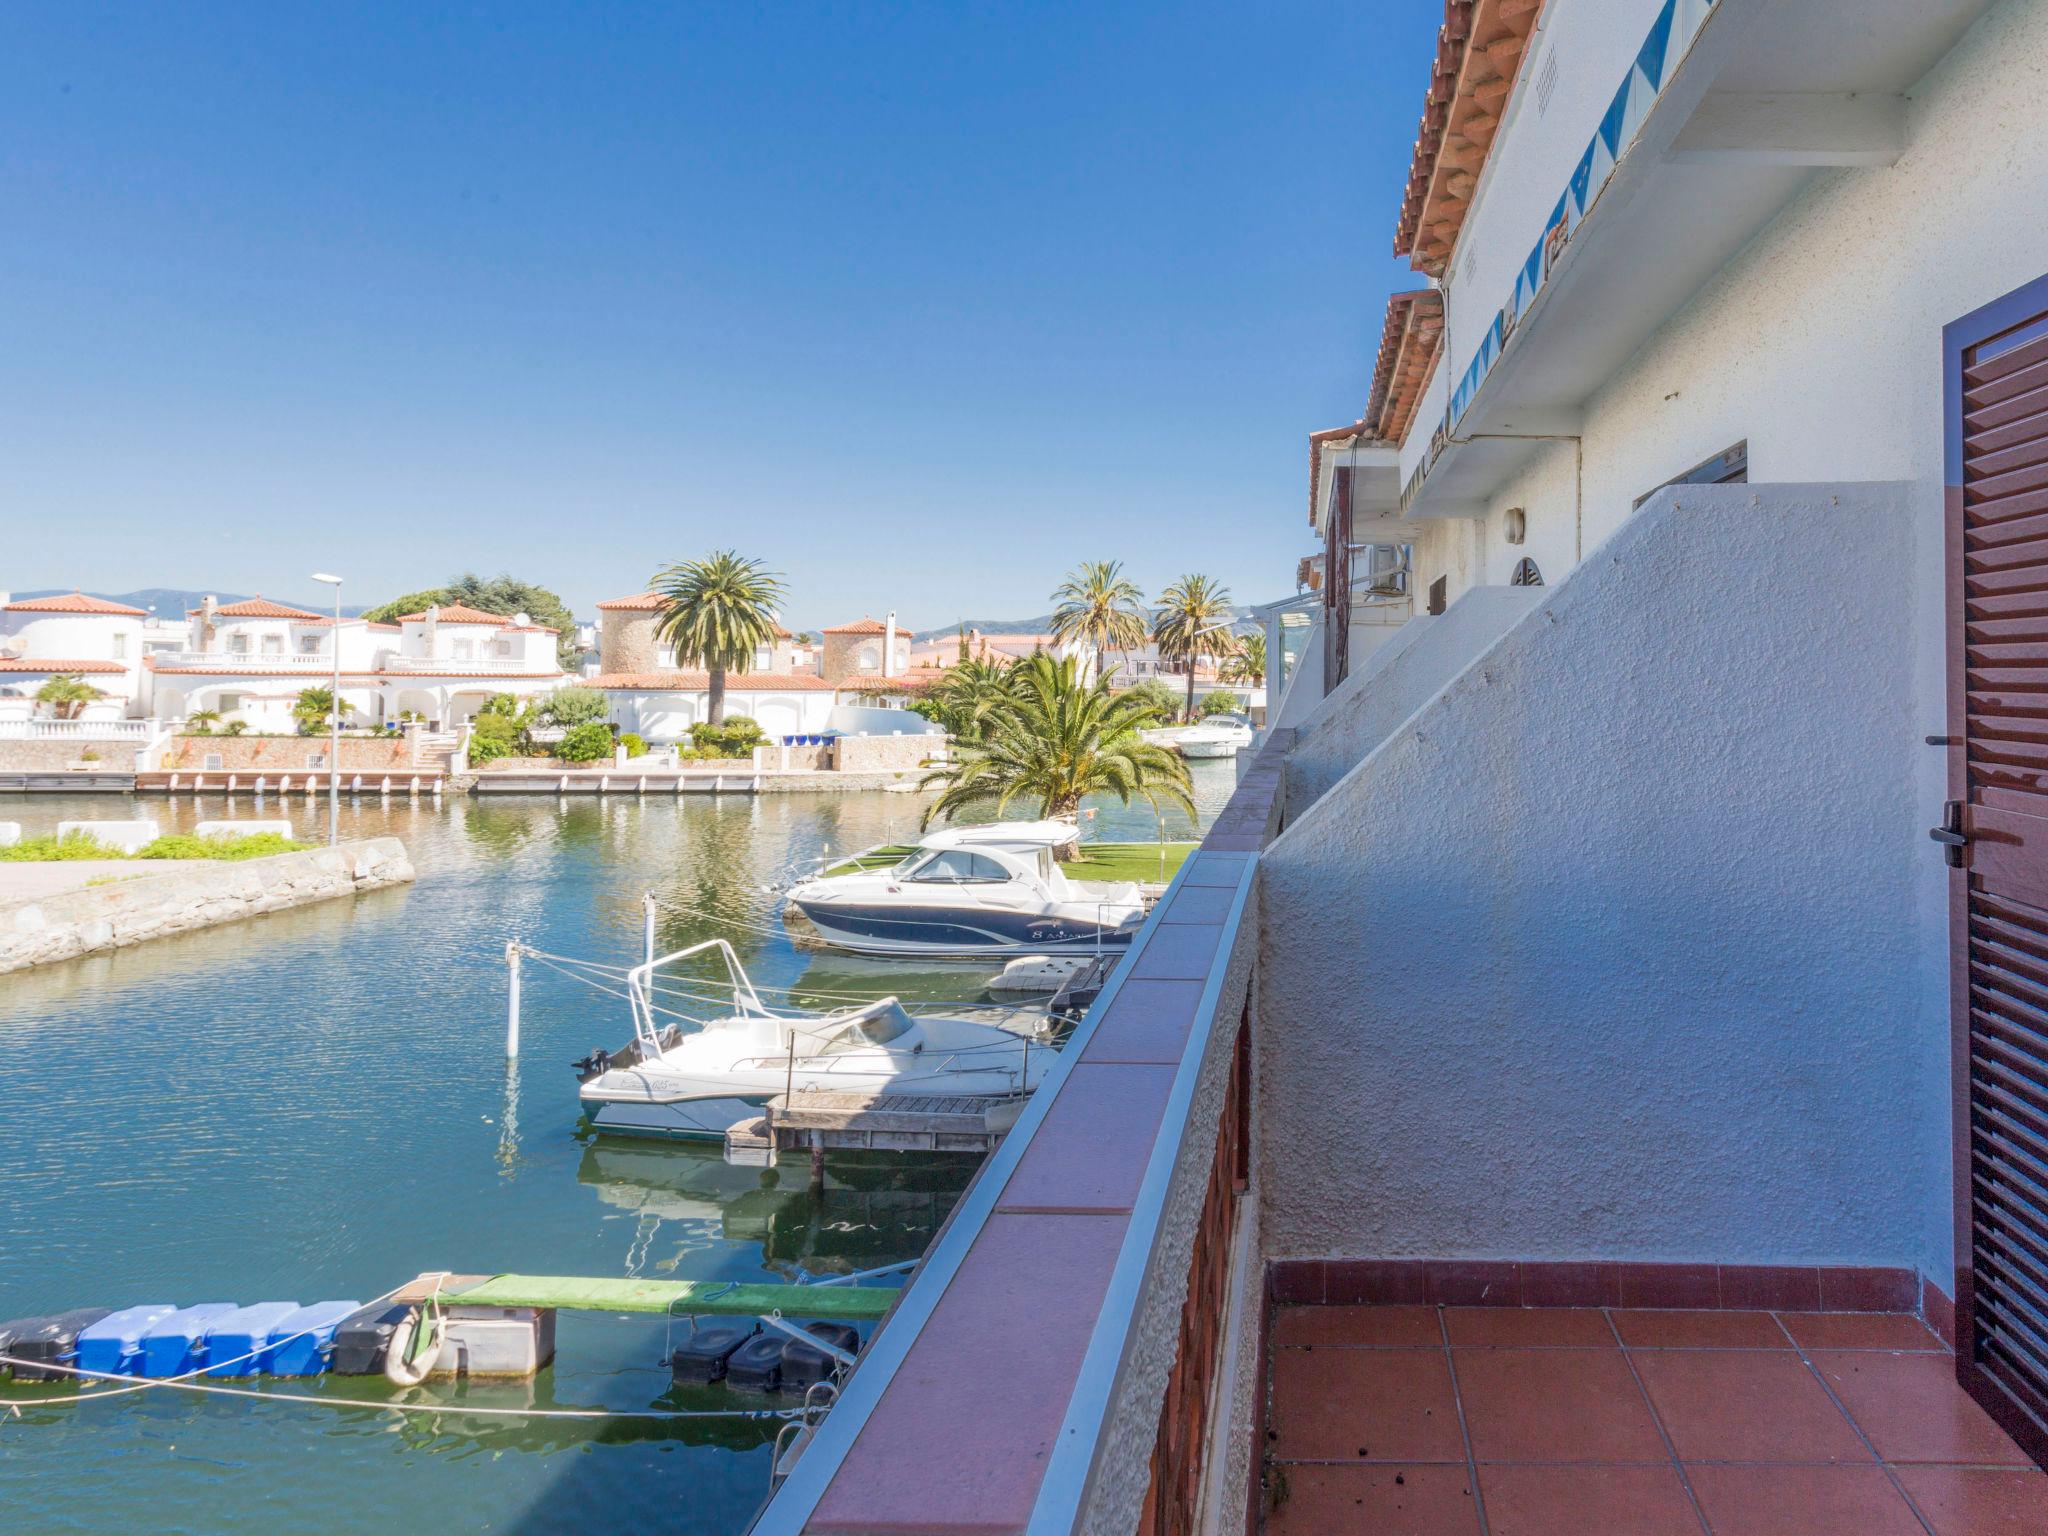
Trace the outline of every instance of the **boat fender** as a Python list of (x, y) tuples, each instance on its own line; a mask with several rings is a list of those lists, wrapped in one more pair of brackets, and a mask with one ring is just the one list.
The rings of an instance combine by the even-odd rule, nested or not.
[(443, 1318), (438, 1309), (430, 1313), (423, 1309), (415, 1309), (394, 1329), (384, 1362), (384, 1374), (395, 1386), (416, 1386), (426, 1379), (434, 1367), (440, 1354), (443, 1330)]

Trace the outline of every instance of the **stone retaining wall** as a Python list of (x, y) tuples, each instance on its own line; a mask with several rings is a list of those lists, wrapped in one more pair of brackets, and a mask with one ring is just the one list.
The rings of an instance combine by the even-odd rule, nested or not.
[(166, 874), (148, 875), (146, 861), (135, 863), (140, 878), (0, 907), (0, 973), (413, 880), (415, 873), (400, 840), (384, 837), (265, 858), (182, 867)]
[(0, 771), (56, 772), (66, 770), (88, 750), (97, 752), (99, 760), (91, 766), (97, 771), (126, 773), (134, 771), (140, 741), (131, 736), (105, 739), (81, 737), (0, 739)]
[[(317, 755), (323, 759), (330, 745), (328, 736), (230, 736), (218, 733), (210, 735), (181, 735), (173, 738), (164, 751), (159, 766), (162, 771), (299, 774), (308, 771), (310, 757)], [(341, 772), (411, 772), (414, 764), (409, 737), (342, 737), (338, 760)], [(218, 754), (223, 761), (219, 768), (201, 768), (210, 754)], [(132, 765), (132, 743), (130, 756), (124, 766)]]

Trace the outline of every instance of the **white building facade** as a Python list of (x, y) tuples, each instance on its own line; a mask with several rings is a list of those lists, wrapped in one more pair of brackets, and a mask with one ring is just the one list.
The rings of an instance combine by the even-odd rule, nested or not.
[(146, 691), (145, 636), (148, 614), (142, 609), (78, 593), (13, 601), (0, 593), (0, 719), (26, 719), (39, 713), (34, 696), (52, 677), (73, 676), (99, 693), (76, 713), (75, 718), (91, 721), (126, 718), (138, 713)]
[(457, 605), (430, 608), (387, 625), (325, 615), (259, 598), (226, 605), (206, 604), (192, 612), (189, 647), (153, 655), (148, 660), (150, 711), (168, 721), (205, 709), (264, 732), (293, 729), (293, 705), (304, 688), (331, 687), (338, 658), (341, 696), (352, 724), (374, 726), (414, 717), (438, 729), (466, 723), (493, 694), (504, 693), (531, 700), (567, 683), (557, 661), (556, 632), (518, 615), (508, 618)]

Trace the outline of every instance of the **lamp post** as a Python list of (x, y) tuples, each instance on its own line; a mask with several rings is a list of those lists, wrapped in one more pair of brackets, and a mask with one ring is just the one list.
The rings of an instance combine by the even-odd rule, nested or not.
[(339, 631), (341, 620), (341, 576), (324, 573), (313, 573), (311, 580), (332, 586), (334, 594), (334, 619), (330, 639), (332, 666), (332, 680), (330, 700), (329, 803), (329, 845), (338, 845), (339, 808), (338, 803), (339, 784), (338, 753), (341, 712), (340, 683)]

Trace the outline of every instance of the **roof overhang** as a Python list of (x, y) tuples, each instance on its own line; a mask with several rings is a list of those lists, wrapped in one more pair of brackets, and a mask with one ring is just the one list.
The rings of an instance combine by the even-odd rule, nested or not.
[[(1598, 142), (1560, 178), (1562, 235), (1534, 228), (1523, 282), (1476, 351), (1461, 335), (1408, 439), (1408, 514), (1421, 517), (1472, 516), (1549, 438), (1579, 435), (1587, 402), (1639, 348), (1782, 210), (1821, 168), (1891, 165), (1903, 150), (1904, 93), (1943, 57), (1992, 0), (1861, 0), (1852, 24), (1837, 7), (1758, 0), (1714, 0), (1685, 54), (1666, 73), (1619, 157), (1603, 164)], [(1700, 10), (1702, 0), (1679, 0), (1680, 9)]]
[(1350, 483), (1352, 538), (1361, 541), (1399, 542), (1411, 536), (1412, 531), (1403, 527), (1400, 512), (1401, 483), (1398, 448), (1393, 444), (1357, 433), (1320, 446), (1311, 521), (1317, 536), (1326, 536), (1341, 469)]

